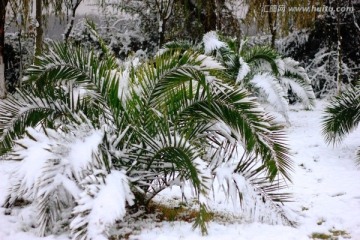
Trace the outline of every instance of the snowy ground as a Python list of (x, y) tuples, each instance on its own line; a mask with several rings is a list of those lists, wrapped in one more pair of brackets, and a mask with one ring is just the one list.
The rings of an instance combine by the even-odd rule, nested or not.
[[(360, 143), (360, 131), (355, 132), (347, 137), (343, 143), (335, 148), (326, 145), (321, 134), (321, 126), (320, 122), (325, 102), (318, 102), (314, 111), (303, 111), (296, 107), (291, 107), (290, 117), (291, 125), (288, 129), (289, 143), (291, 147), (295, 164), (293, 176), (293, 183), (289, 190), (293, 195), (295, 201), (287, 204), (299, 225), (295, 228), (278, 225), (270, 225), (258, 223), (245, 223), (241, 221), (239, 209), (233, 210), (232, 204), (221, 201), (211, 204), (211, 210), (217, 212), (223, 216), (228, 216), (223, 220), (217, 218), (209, 224), (209, 236), (202, 237), (198, 230), (192, 231), (192, 223), (182, 222), (159, 222), (143, 221), (132, 224), (138, 229), (128, 238), (134, 240), (170, 240), (181, 239), (228, 240), (232, 239), (241, 240), (269, 240), (308, 239), (315, 234), (326, 234), (332, 237), (331, 239), (339, 239), (350, 238), (356, 240), (360, 240), (360, 171), (355, 162), (356, 149)], [(50, 236), (46, 238), (38, 238), (32, 233), (23, 228), (24, 224), (34, 218), (30, 209), (25, 209), (17, 216), (4, 214), (5, 209), (0, 208), (0, 240), (14, 240), (55, 239), (60, 240), (69, 238), (65, 235), (59, 236)], [(16, 163), (0, 161), (0, 203), (3, 202), (8, 180), (8, 173), (12, 168), (16, 167)], [(159, 198), (163, 201), (169, 201), (177, 192), (166, 192)]]

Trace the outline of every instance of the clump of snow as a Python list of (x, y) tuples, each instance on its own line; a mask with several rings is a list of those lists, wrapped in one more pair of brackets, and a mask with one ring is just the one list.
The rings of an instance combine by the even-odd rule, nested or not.
[(226, 45), (224, 42), (220, 41), (218, 36), (216, 32), (215, 31), (211, 31), (207, 33), (203, 36), (203, 41), (205, 49), (205, 54), (209, 54), (213, 51), (218, 49), (222, 47), (225, 47)]
[(236, 83), (239, 84), (251, 70), (249, 65), (246, 63), (242, 57), (240, 57), (239, 60), (240, 66), (238, 74), (236, 79)]
[(220, 63), (220, 62), (216, 60), (212, 57), (204, 55), (199, 55), (196, 59), (197, 62), (198, 60), (201, 64), (200, 65), (201, 70), (221, 70), (226, 68)]
[[(75, 139), (71, 146), (71, 148), (68, 154), (67, 158), (74, 172), (74, 173), (81, 172), (81, 169), (86, 169), (93, 160), (93, 153), (98, 151), (98, 148), (103, 139), (104, 133), (100, 130), (94, 130), (93, 132), (83, 133), (85, 134), (89, 134), (89, 136), (79, 137)], [(80, 180), (80, 175), (76, 177)]]
[(94, 185), (85, 184), (85, 190), (78, 201), (78, 206), (74, 208), (73, 212), (76, 216), (70, 224), (70, 228), (74, 231), (73, 236), (78, 237), (85, 233), (81, 231), (75, 231), (73, 230), (85, 228), (87, 233), (86, 239), (107, 239), (109, 227), (114, 224), (116, 220), (122, 220), (126, 213), (126, 203), (133, 206), (134, 200), (133, 202), (134, 197), (130, 189), (127, 177), (124, 172), (113, 170), (110, 174), (106, 176), (104, 183), (99, 183), (95, 190), (92, 186)]

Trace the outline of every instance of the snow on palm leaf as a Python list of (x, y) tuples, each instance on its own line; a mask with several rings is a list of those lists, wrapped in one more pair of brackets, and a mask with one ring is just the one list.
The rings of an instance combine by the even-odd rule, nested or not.
[[(132, 203), (132, 195), (125, 175), (114, 172), (108, 174), (103, 162), (98, 159), (102, 157), (98, 149), (103, 137), (102, 131), (94, 129), (87, 125), (72, 126), (66, 131), (55, 131), (51, 129), (45, 129), (41, 131), (31, 128), (26, 129), (27, 136), (16, 141), (16, 146), (8, 158), (17, 158), (23, 162), (12, 174), (11, 187), (5, 203), (5, 207), (11, 207), (19, 200), (24, 199), (29, 201), (35, 206), (37, 217), (34, 223), (40, 236), (43, 236), (52, 231), (54, 227), (58, 229), (57, 221), (65, 219), (71, 219), (71, 210), (76, 219), (89, 216), (89, 221), (93, 231), (97, 231), (97, 236), (107, 236), (105, 227), (112, 224), (123, 217), (125, 213), (125, 202)], [(98, 196), (90, 194), (88, 178), (101, 183), (97, 185)], [(76, 236), (94, 233), (88, 231), (78, 231), (79, 225), (70, 225), (70, 229), (76, 231)], [(90, 206), (91, 212), (87, 214), (87, 208), (80, 208), (84, 205)], [(91, 200), (84, 201), (84, 196), (91, 196)], [(105, 213), (112, 212), (104, 217), (99, 211)], [(108, 198), (110, 191), (113, 198)], [(94, 226), (97, 220), (99, 226)], [(102, 180), (106, 176), (106, 181)], [(91, 185), (93, 190), (95, 185)]]
[(84, 177), (80, 183), (83, 190), (76, 201), (77, 205), (73, 210), (72, 214), (76, 216), (70, 223), (70, 228), (72, 232), (73, 239), (108, 239), (109, 233), (109, 228), (114, 224), (116, 220), (122, 220), (126, 213), (126, 204), (132, 205), (134, 204), (133, 199), (134, 197), (130, 189), (127, 177), (124, 172), (114, 170), (108, 174), (100, 171), (89, 173), (90, 175)]
[(291, 58), (285, 58), (281, 60), (284, 62), (284, 73), (279, 77), (281, 83), (285, 88), (287, 90), (291, 90), (292, 92), (304, 106), (305, 108), (309, 109), (314, 106), (315, 96), (314, 92), (311, 85), (311, 81), (308, 76), (305, 69), (301, 67), (299, 62)]
[[(217, 59), (226, 67), (226, 71), (235, 84), (239, 84), (246, 87), (251, 91), (256, 88), (255, 95), (260, 97), (271, 105), (281, 113), (287, 121), (287, 108), (288, 102), (287, 95), (289, 91), (296, 96), (296, 100), (300, 102), (308, 109), (314, 105), (315, 98), (311, 83), (305, 70), (298, 62), (290, 58), (286, 58), (282, 59), (277, 52), (270, 48), (265, 46), (257, 46), (251, 47), (247, 46), (245, 42), (237, 43), (236, 40), (230, 39), (220, 40), (216, 32), (209, 32), (203, 36), (204, 50), (205, 54), (213, 55)], [(259, 82), (259, 75), (263, 75), (264, 83)], [(273, 77), (270, 85), (267, 80), (271, 74)]]
[[(59, 164), (54, 164), (52, 173), (72, 183), (73, 188), (65, 188), (71, 184), (64, 184), (64, 191), (69, 192), (69, 207), (75, 215), (73, 219), (65, 219), (70, 225), (72, 236), (79, 239), (105, 237), (109, 226), (117, 219), (121, 219), (126, 213), (126, 206), (132, 203), (135, 196), (136, 209), (147, 205), (158, 193), (172, 185), (190, 183), (199, 202), (199, 212), (194, 225), (200, 227), (203, 234), (207, 232), (205, 218), (210, 189), (216, 175), (216, 169), (231, 160), (241, 164), (234, 171), (246, 179), (248, 186), (270, 203), (285, 199), (287, 195), (274, 194), (281, 181), (289, 181), (292, 164), (282, 130), (247, 91), (240, 86), (228, 82), (225, 66), (211, 56), (205, 55), (191, 49), (184, 50), (177, 48), (164, 51), (153, 59), (136, 67), (128, 65), (121, 69), (110, 54), (100, 60), (94, 52), (68, 45), (53, 44), (34, 66), (28, 69), (29, 77), (21, 92), (2, 104), (3, 109), (11, 109), (11, 114), (0, 110), (0, 134), (11, 132), (6, 139), (7, 149), (4, 153), (19, 156), (18, 151), (25, 153), (21, 159), (34, 154), (29, 147), (14, 144), (14, 139), (26, 139), (26, 128), (32, 126), (32, 145), (47, 149), (52, 156), (44, 155), (47, 159), (58, 159)], [(117, 210), (104, 221), (99, 221), (104, 216), (98, 212), (105, 206), (103, 200), (116, 186), (117, 190), (116, 200), (109, 202), (109, 206)], [(242, 160), (235, 155), (236, 149), (243, 151), (248, 164), (253, 162), (260, 166), (248, 175), (241, 165)], [(14, 199), (23, 196), (16, 186), (22, 184), (14, 184), (9, 194)], [(47, 136), (43, 146), (37, 136)], [(85, 126), (87, 135), (82, 134), (78, 126)], [(42, 206), (47, 206), (50, 198), (43, 199)], [(74, 149), (78, 149), (87, 153), (79, 156)], [(5, 206), (12, 207), (15, 200), (10, 200)], [(260, 171), (262, 178), (251, 178)], [(13, 121), (17, 124), (5, 124), (5, 120)], [(50, 225), (45, 224), (43, 229), (51, 229)], [(30, 180), (21, 178), (19, 183)], [(60, 155), (59, 149), (67, 150)], [(31, 109), (30, 113), (20, 109)], [(243, 182), (239, 180), (239, 189)], [(276, 214), (283, 215), (276, 209)], [(42, 87), (46, 82), (47, 88)]]
[(211, 31), (211, 32), (206, 33), (203, 37), (204, 48), (205, 54), (210, 54), (215, 50), (219, 49), (226, 46), (224, 42), (220, 41), (216, 32), (215, 31)]
[(242, 57), (239, 58), (239, 63), (240, 65), (239, 70), (237, 74), (236, 81), (234, 81), (238, 84), (242, 84), (241, 83), (244, 79), (250, 72), (251, 70), (250, 66), (246, 63)]
[(283, 89), (275, 77), (269, 74), (264, 73), (266, 74), (257, 74), (250, 80), (250, 84), (258, 91), (257, 94), (260, 99), (270, 103), (275, 109), (283, 115), (288, 122), (289, 122), (288, 113), (288, 102), (286, 99), (286, 95)]

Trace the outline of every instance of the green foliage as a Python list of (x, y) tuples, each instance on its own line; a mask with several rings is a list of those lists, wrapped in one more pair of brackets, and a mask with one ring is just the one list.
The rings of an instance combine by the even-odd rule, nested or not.
[[(357, 85), (350, 88), (339, 96), (334, 97), (331, 101), (329, 106), (325, 110), (325, 114), (323, 118), (323, 127), (322, 131), (326, 141), (329, 143), (335, 144), (341, 142), (345, 136), (355, 129), (359, 125), (360, 119), (360, 96), (359, 94), (360, 90), (358, 85)], [(357, 153), (357, 158), (360, 164), (360, 149)]]
[[(250, 95), (246, 89), (228, 80), (225, 67), (212, 57), (190, 49), (179, 49), (175, 44), (173, 49), (167, 49), (150, 61), (140, 64), (132, 60), (119, 66), (108, 50), (102, 58), (92, 51), (58, 43), (49, 45), (49, 51), (38, 58), (37, 64), (27, 70), (28, 77), (22, 90), (0, 104), (0, 149), (11, 158), (28, 159), (30, 146), (22, 145), (23, 154), (19, 154), (20, 139), (24, 139), (29, 126), (40, 133), (65, 131), (69, 134), (79, 125), (84, 124), (102, 133), (102, 140), (92, 154), (87, 167), (88, 177), (67, 178), (89, 195), (74, 195), (71, 204), (75, 217), (68, 216), (72, 222), (70, 226), (73, 237), (80, 239), (91, 237), (89, 231), (94, 221), (90, 219), (92, 209), (86, 203), (102, 199), (101, 189), (107, 187), (106, 180), (118, 171), (126, 173), (126, 180), (122, 181), (125, 194), (129, 188), (135, 197), (136, 207), (149, 204), (152, 198), (168, 186), (190, 184), (199, 203), (199, 210), (194, 225), (200, 227), (203, 234), (207, 234), (206, 221), (208, 213), (206, 202), (209, 197), (215, 179), (219, 179), (227, 196), (235, 201), (245, 202), (251, 216), (262, 216), (258, 204), (266, 204), (265, 210), (274, 211), (280, 216), (278, 220), (271, 217), (260, 217), (271, 222), (282, 222), (293, 224), (282, 209), (281, 204), (289, 199), (289, 194), (277, 192), (283, 189), (289, 180), (292, 167), (284, 132)], [(41, 235), (51, 232), (45, 211), (40, 211)], [(23, 197), (24, 191), (31, 194), (34, 189), (30, 188), (23, 191), (10, 190), (9, 195), (17, 199)], [(42, 202), (46, 208), (58, 209), (44, 198)], [(71, 155), (55, 155), (64, 162)], [(75, 176), (82, 172), (81, 167), (73, 170)], [(106, 227), (96, 231), (106, 236)], [(132, 202), (130, 198), (124, 196), (123, 202)], [(40, 140), (32, 137), (34, 145)], [(66, 140), (70, 149), (73, 142)], [(29, 179), (19, 179), (24, 184)], [(77, 159), (68, 159), (75, 164)], [(120, 214), (116, 216), (121, 219), (124, 215)], [(6, 205), (12, 208), (13, 202)], [(111, 219), (106, 224), (116, 220)], [(43, 182), (38, 187), (44, 186)]]

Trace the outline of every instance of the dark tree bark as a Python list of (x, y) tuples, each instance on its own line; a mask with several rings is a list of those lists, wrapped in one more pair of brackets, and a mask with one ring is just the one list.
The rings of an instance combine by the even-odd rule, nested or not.
[(37, 23), (36, 30), (35, 49), (35, 56), (37, 56), (41, 54), (42, 53), (43, 37), (43, 33), (42, 14), (42, 0), (36, 0), (36, 10), (35, 8), (36, 14), (36, 19)]
[(4, 58), (5, 36), (5, 25), (6, 13), (6, 9), (8, 2), (8, 0), (0, 0), (0, 98), (4, 98), (6, 97), (5, 78), (5, 69)]
[[(268, 10), (268, 20), (269, 28), (271, 35), (271, 47), (274, 48), (275, 48), (275, 42), (277, 34), (277, 14), (278, 14), (277, 10), (274, 12), (270, 10), (269, 12)], [(279, 6), (278, 2), (277, 0), (275, 5), (272, 0), (267, 0), (267, 3), (270, 7), (274, 5)]]

